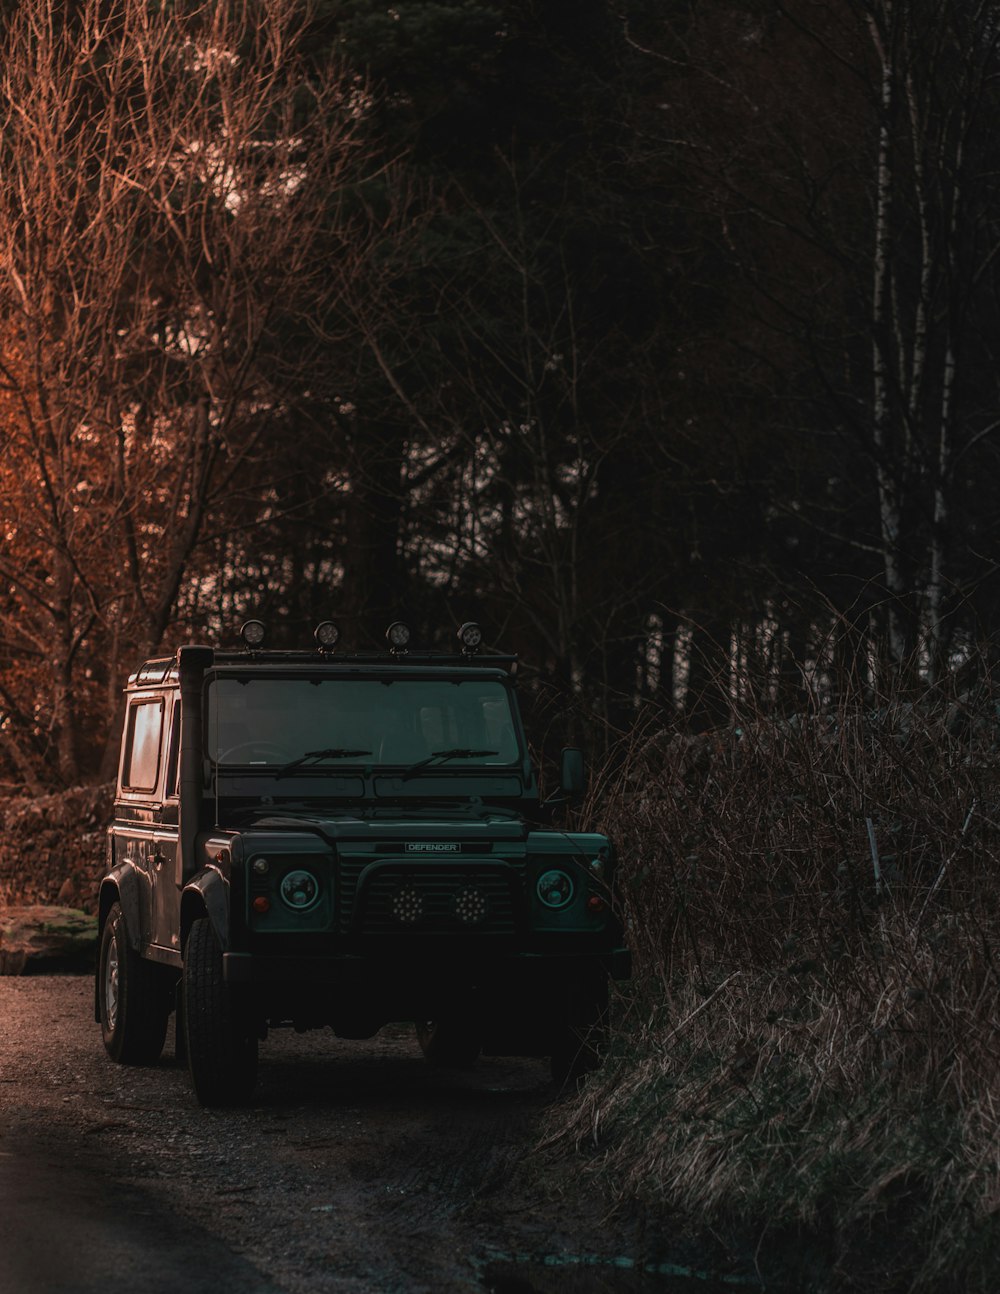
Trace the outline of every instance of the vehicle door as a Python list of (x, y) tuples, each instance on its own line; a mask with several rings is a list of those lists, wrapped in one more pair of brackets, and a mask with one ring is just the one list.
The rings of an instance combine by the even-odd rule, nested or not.
[(179, 953), (179, 917), (180, 895), (178, 868), (179, 836), (179, 781), (178, 766), (180, 727), (180, 696), (174, 693), (167, 695), (162, 742), (165, 757), (160, 804), (154, 816), (152, 846), (149, 862), (150, 885), (152, 897), (152, 942), (156, 947)]
[(140, 883), (139, 938), (144, 946), (150, 943), (153, 933), (153, 891), (156, 869), (154, 862), (162, 812), (161, 790), (163, 783), (167, 705), (164, 692), (140, 692), (129, 696), (119, 774), (120, 786), (114, 829), (116, 862), (126, 861), (131, 864)]

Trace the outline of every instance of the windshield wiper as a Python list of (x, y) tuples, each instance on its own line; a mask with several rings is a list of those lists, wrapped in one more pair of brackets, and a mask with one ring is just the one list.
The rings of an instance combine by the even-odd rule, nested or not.
[(402, 780), (406, 780), (419, 770), (432, 764), (455, 758), (472, 758), (499, 754), (497, 750), (461, 748), (453, 748), (435, 752), (407, 768), (402, 776)]
[(289, 762), (278, 771), (277, 776), (282, 777), (293, 769), (301, 766), (311, 761), (318, 761), (322, 759), (346, 758), (372, 754), (371, 750), (344, 748), (328, 748), (324, 749), (306, 752), (301, 756)]

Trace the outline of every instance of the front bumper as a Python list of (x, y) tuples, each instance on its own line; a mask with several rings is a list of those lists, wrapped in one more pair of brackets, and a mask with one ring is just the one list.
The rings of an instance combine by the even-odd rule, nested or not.
[(431, 955), (425, 950), (384, 950), (363, 954), (314, 955), (272, 954), (256, 952), (226, 952), (223, 956), (223, 976), (228, 985), (250, 987), (257, 986), (362, 989), (369, 992), (381, 985), (388, 989), (402, 982), (417, 988), (422, 984), (458, 983), (519, 984), (544, 984), (555, 978), (573, 979), (575, 972), (598, 965), (614, 980), (628, 979), (631, 973), (631, 952), (625, 948), (576, 950), (572, 953), (526, 952), (486, 955), (467, 950), (437, 948)]

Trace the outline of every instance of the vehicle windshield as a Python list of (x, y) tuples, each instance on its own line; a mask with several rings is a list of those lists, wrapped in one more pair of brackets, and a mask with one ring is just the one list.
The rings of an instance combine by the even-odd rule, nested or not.
[[(426, 759), (428, 772), (471, 764), (494, 767), (514, 764), (521, 758), (509, 696), (504, 684), (492, 680), (241, 677), (222, 677), (210, 681), (206, 710), (206, 753), (218, 764), (275, 768), (291, 774), (369, 765), (405, 766), (408, 770)], [(443, 752), (460, 752), (441, 759)]]

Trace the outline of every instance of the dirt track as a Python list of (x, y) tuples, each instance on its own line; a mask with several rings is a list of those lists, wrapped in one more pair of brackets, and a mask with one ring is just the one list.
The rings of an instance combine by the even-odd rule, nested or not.
[[(0, 1119), (0, 1181), (5, 1207), (0, 1288), (20, 1294), (88, 1294), (123, 1276), (146, 1290), (255, 1294), (363, 1294), (429, 1291), (444, 1294), (665, 1290), (709, 1291), (711, 1284), (641, 1277), (613, 1265), (615, 1258), (642, 1265), (652, 1251), (635, 1224), (608, 1221), (591, 1185), (531, 1152), (543, 1114), (555, 1098), (543, 1061), (485, 1059), (470, 1073), (444, 1073), (427, 1067), (408, 1028), (394, 1027), (368, 1043), (339, 1041), (328, 1032), (273, 1034), (263, 1046), (259, 1086), (249, 1109), (223, 1112), (199, 1109), (169, 1044), (160, 1065), (148, 1069), (117, 1067), (106, 1058), (92, 1014), (92, 984), (86, 977), (0, 978)], [(547, 1268), (511, 1260), (529, 1254), (563, 1255), (570, 1264)]]

